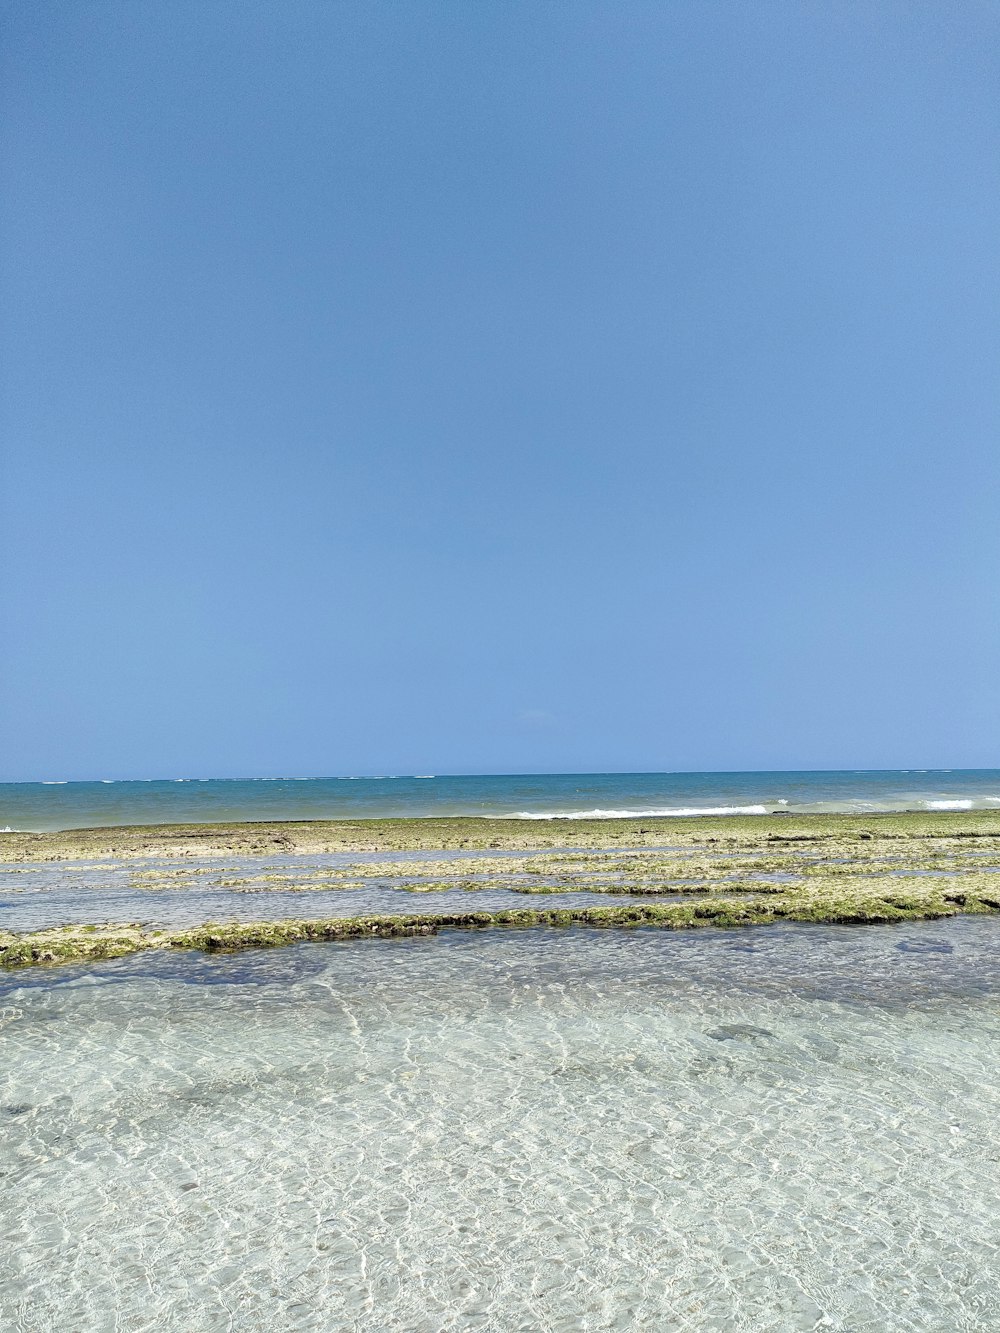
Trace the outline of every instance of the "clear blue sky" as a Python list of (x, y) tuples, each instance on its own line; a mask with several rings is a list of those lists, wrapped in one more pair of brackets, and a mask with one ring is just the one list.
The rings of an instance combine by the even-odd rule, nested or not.
[(3, 583), (0, 778), (858, 767), (1000, 764), (1000, 100), (1000, 8), (994, 3), (518, 2), (27, 0), (3, 6)]

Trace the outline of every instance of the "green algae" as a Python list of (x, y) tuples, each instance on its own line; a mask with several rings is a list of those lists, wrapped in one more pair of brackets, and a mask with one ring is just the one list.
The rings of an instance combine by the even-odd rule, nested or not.
[(688, 929), (701, 927), (736, 928), (767, 925), (780, 921), (820, 924), (886, 924), (1000, 910), (1000, 892), (970, 885), (948, 895), (918, 880), (900, 881), (891, 893), (880, 894), (865, 880), (845, 892), (842, 880), (827, 883), (822, 891), (772, 894), (753, 900), (724, 897), (687, 904), (630, 903), (618, 906), (567, 907), (397, 915), (372, 914), (347, 918), (293, 919), (264, 922), (206, 924), (174, 932), (150, 931), (136, 925), (66, 927), (20, 935), (0, 933), (0, 965), (9, 968), (38, 964), (109, 959), (150, 949), (192, 949), (214, 952), (278, 946), (314, 941), (335, 941), (432, 935), (443, 929), (525, 928), (578, 926)]
[[(0, 932), (0, 967), (118, 957), (146, 949), (238, 949), (311, 940), (435, 934), (438, 930), (572, 926), (691, 928), (756, 926), (784, 920), (817, 923), (888, 923), (1000, 910), (1000, 874), (989, 872), (989, 863), (1000, 865), (1000, 812), (950, 812), (860, 817), (839, 815), (554, 822), (543, 829), (514, 820), (406, 820), (260, 825), (171, 826), (0, 836), (0, 862), (55, 862), (85, 855), (89, 868), (120, 867), (147, 860), (129, 874), (136, 888), (182, 888), (215, 873), (219, 885), (240, 892), (398, 888), (415, 894), (500, 888), (532, 897), (582, 891), (630, 901), (579, 907), (558, 906), (497, 910), (385, 914), (198, 926), (175, 932), (149, 930), (135, 923), (74, 926), (23, 934)], [(457, 860), (442, 858), (387, 860), (240, 876), (231, 863), (234, 856), (399, 851), (482, 852)], [(176, 865), (186, 857), (200, 858), (202, 864)], [(496, 857), (497, 848), (521, 854)]]
[(810, 849), (830, 854), (831, 844), (861, 846), (904, 840), (974, 843), (1000, 849), (1000, 810), (869, 815), (818, 815), (669, 817), (637, 819), (533, 821), (477, 818), (360, 820), (141, 826), (71, 830), (44, 834), (0, 833), (0, 862), (43, 861), (104, 857), (127, 859), (156, 855), (174, 858), (282, 854), (446, 850), (595, 850), (656, 848), (666, 842), (679, 848), (712, 847), (763, 851)]
[(154, 933), (136, 925), (122, 925), (103, 928), (91, 925), (58, 928), (18, 935), (0, 931), (0, 966), (9, 968), (42, 963), (58, 963), (119, 958), (153, 946), (160, 941)]

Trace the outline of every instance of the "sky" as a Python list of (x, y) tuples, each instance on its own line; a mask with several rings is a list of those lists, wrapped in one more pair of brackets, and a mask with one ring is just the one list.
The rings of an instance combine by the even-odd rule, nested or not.
[(4, 4), (0, 58), (2, 459), (0, 511), (0, 779), (573, 771), (655, 771), (1000, 765), (1000, 123), (1000, 5), (719, 0), (476, 0), (282, 0), (20, 0)]

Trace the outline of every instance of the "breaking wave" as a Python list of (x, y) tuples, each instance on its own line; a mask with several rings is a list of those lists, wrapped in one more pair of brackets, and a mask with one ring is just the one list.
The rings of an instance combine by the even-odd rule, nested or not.
[(594, 819), (616, 819), (676, 816), (747, 815), (763, 815), (769, 813), (768, 806), (757, 804), (744, 806), (689, 807), (675, 807), (640, 809), (595, 809), (583, 811), (517, 812), (512, 818), (536, 820), (567, 819), (575, 820)]

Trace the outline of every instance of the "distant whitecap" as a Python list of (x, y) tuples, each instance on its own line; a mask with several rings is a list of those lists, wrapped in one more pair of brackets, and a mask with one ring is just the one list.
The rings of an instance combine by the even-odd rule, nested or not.
[(613, 819), (725, 815), (761, 815), (769, 813), (765, 805), (749, 805), (744, 806), (692, 807), (677, 807), (642, 809), (601, 809), (547, 812), (520, 812), (510, 817), (538, 820), (565, 819), (575, 820), (594, 819)]

